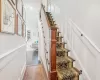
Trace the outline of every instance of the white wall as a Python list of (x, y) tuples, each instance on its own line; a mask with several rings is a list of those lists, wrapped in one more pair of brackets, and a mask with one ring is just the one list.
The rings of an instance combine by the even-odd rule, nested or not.
[(42, 33), (43, 29), (42, 31), (42, 25), (40, 21), (38, 22), (38, 26), (39, 30), (38, 28), (39, 32), (39, 41), (38, 48), (39, 58), (42, 62), (45, 69), (45, 71), (48, 77), (48, 68), (46, 60), (46, 54), (44, 42), (43, 31)]
[[(24, 38), (20, 36), (8, 34), (2, 33), (0, 33), (0, 80), (22, 80), (25, 70), (26, 66), (26, 43), (25, 38)], [(27, 19), (26, 23), (27, 29), (30, 29), (32, 34), (32, 37), (33, 43), (36, 39), (37, 41), (37, 36), (38, 28), (37, 30), (38, 24), (38, 11), (40, 7), (38, 6), (40, 5), (36, 5), (39, 3), (33, 4), (29, 3), (31, 4), (25, 3), (27, 4), (26, 6), (26, 21)], [(33, 32), (35, 33), (33, 36)], [(27, 6), (28, 6), (30, 7), (27, 8)]]
[[(46, 19), (45, 14), (43, 10), (43, 8), (41, 9), (41, 13), (42, 17), (41, 15), (41, 20), (38, 21), (38, 25), (39, 35), (39, 39), (38, 50), (40, 59), (42, 62), (46, 72), (48, 78), (49, 80), (48, 72), (50, 72), (50, 63), (49, 65), (50, 61), (50, 53), (51, 39), (51, 34), (50, 36), (51, 32), (51, 31), (49, 27)], [(45, 37), (45, 38), (44, 39), (44, 37)]]
[(25, 39), (20, 36), (8, 34), (2, 33), (0, 33), (0, 79), (3, 80), (22, 80), (22, 78), (24, 74), (26, 66), (26, 44)]
[[(83, 71), (83, 73), (81, 77), (80, 76), (80, 80), (99, 80), (100, 78), (99, 74), (100, 74), (100, 56), (100, 36), (99, 38), (100, 32), (100, 14), (100, 1), (98, 0), (62, 0), (52, 0), (51, 5), (51, 9), (50, 9), (57, 23), (60, 28), (61, 31), (65, 41), (68, 42), (68, 45), (71, 50), (71, 51), (70, 55), (74, 58), (76, 59), (75, 65), (78, 69), (82, 69)], [(80, 35), (83, 34), (83, 36)]]
[(31, 32), (31, 39), (32, 43), (33, 43), (38, 40), (38, 20), (40, 8), (40, 1), (36, 0), (38, 1), (26, 2), (25, 3), (26, 17), (26, 26), (27, 30), (30, 30)]

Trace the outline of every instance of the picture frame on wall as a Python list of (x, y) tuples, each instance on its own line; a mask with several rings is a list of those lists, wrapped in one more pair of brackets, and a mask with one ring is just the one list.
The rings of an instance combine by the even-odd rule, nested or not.
[(18, 0), (16, 1), (17, 5), (16, 3), (17, 10), (22, 17), (23, 15), (23, 4), (22, 0)]
[(18, 35), (21, 36), (22, 36), (22, 21), (19, 15), (18, 18)]
[(23, 7), (23, 11), (21, 12), (23, 12), (22, 16), (23, 16), (24, 21), (26, 21), (26, 12), (24, 6)]
[(24, 22), (23, 25), (23, 29), (22, 27), (23, 30), (22, 31), (23, 37), (26, 37), (26, 26)]
[(0, 32), (2, 32), (14, 34), (15, 32), (15, 20), (16, 10), (15, 9), (9, 0), (0, 0)]

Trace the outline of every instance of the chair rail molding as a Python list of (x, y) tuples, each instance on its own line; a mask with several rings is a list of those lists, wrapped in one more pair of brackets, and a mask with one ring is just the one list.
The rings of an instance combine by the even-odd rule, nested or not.
[(0, 59), (1, 59), (9, 55), (15, 51), (26, 45), (27, 44), (22, 44), (24, 45), (18, 46), (18, 47), (11, 50), (1, 55), (0, 54)]

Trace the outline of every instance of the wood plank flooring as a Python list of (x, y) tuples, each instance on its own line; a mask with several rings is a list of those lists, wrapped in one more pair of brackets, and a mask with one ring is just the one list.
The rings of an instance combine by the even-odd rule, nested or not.
[(46, 75), (44, 71), (43, 66), (40, 64), (36, 66), (27, 66), (26, 73), (25, 71), (24, 79), (22, 80), (48, 80), (46, 77)]

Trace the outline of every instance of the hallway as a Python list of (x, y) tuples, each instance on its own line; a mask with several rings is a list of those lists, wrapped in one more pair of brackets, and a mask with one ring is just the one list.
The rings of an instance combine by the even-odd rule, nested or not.
[(47, 80), (46, 75), (44, 72), (44, 69), (42, 64), (38, 59), (38, 50), (33, 48), (33, 49), (27, 51), (26, 62), (26, 69), (23, 80)]
[(100, 80), (100, 0), (48, 0), (0, 0), (0, 80)]
[[(39, 11), (41, 6), (40, 3), (41, 5), (41, 0), (24, 0), (26, 12), (27, 16), (26, 14), (26, 25), (28, 26), (27, 29), (28, 30), (30, 30), (31, 34), (30, 33), (31, 37), (31, 40), (29, 40), (28, 39), (27, 44), (29, 47), (27, 47), (27, 52), (26, 57), (27, 55), (26, 60), (26, 66), (27, 64), (25, 74), (24, 76), (24, 79), (22, 80), (48, 80), (46, 78), (46, 74), (44, 73), (44, 69), (42, 64), (38, 61), (38, 54), (37, 50), (29, 48), (37, 39), (37, 29), (38, 31), (37, 26), (38, 22), (36, 21), (38, 21)], [(29, 15), (36, 15), (32, 18), (33, 17)], [(33, 28), (34, 26), (34, 30)]]
[(39, 64), (38, 57), (38, 51), (36, 50), (29, 50), (31, 51), (27, 51), (27, 55), (25, 56), (27, 56), (26, 65), (29, 66), (34, 66)]

